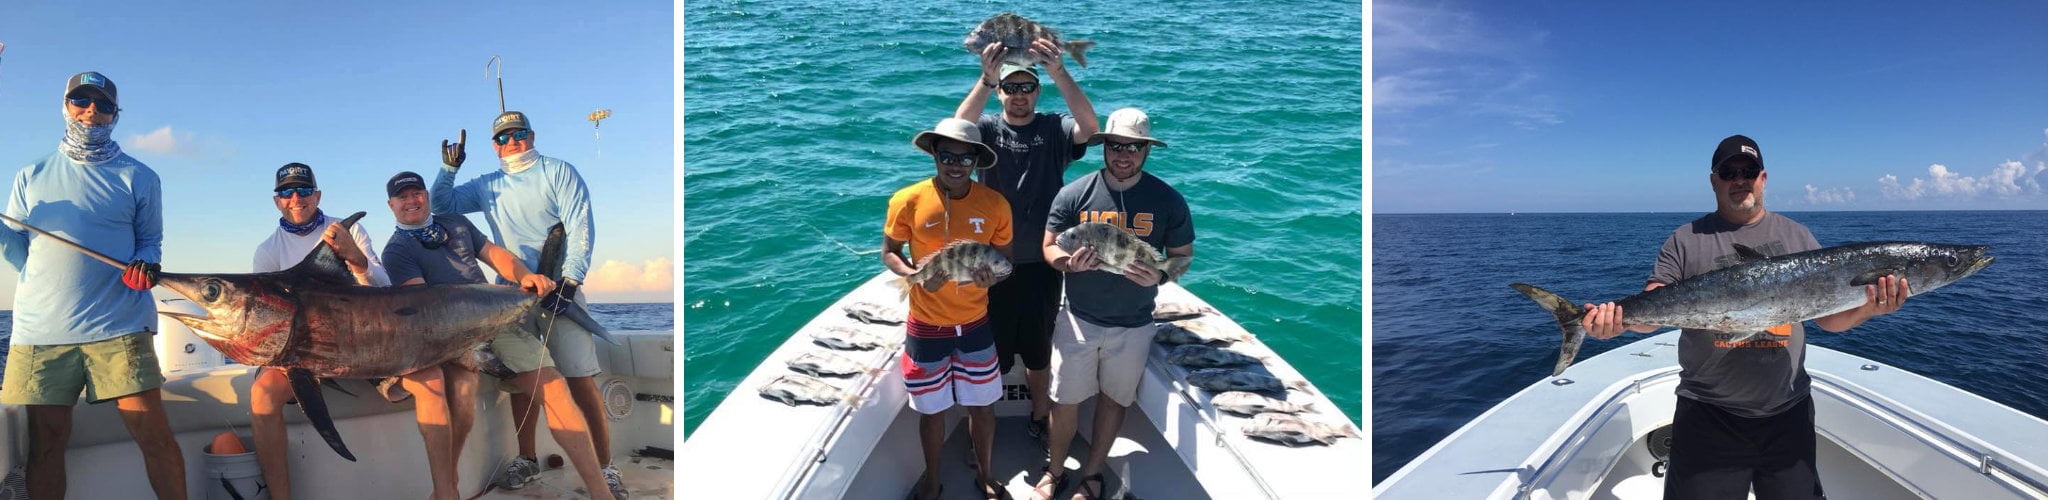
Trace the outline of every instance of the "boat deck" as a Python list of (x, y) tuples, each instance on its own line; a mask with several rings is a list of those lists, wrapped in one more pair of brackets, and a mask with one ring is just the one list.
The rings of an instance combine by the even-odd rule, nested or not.
[[(648, 457), (634, 457), (629, 459), (616, 459), (614, 464), (620, 471), (624, 486), (630, 492), (629, 500), (661, 500), (677, 498), (673, 485), (674, 467), (673, 460)], [(580, 500), (590, 498), (573, 468), (565, 467), (543, 471), (534, 482), (518, 490), (503, 490), (493, 489), (479, 498), (483, 500)]]

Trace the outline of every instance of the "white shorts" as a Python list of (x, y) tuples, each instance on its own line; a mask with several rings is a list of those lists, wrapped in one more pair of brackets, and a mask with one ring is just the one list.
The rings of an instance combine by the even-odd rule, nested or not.
[(1156, 327), (1152, 325), (1128, 328), (1097, 325), (1076, 317), (1063, 307), (1054, 320), (1051, 399), (1058, 404), (1078, 404), (1100, 392), (1120, 406), (1129, 406), (1135, 402), (1137, 387), (1144, 373)]

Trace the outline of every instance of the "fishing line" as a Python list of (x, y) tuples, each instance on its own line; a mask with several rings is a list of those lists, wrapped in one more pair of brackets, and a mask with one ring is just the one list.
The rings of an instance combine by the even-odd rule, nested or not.
[(872, 249), (864, 251), (857, 250), (850, 246), (839, 241), (807, 221), (799, 220), (800, 224), (811, 229), (829, 242), (834, 244), (855, 255), (867, 255), (880, 253), (881, 249)]

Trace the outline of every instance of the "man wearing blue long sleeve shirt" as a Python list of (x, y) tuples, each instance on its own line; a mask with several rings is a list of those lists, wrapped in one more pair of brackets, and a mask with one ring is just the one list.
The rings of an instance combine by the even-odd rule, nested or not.
[[(583, 180), (573, 165), (558, 159), (541, 156), (534, 148), (535, 134), (523, 112), (507, 111), (494, 120), (492, 140), (502, 167), (457, 186), (454, 177), (466, 156), (462, 140), (451, 146), (443, 141), (443, 164), (429, 193), (433, 214), (461, 214), (483, 212), (496, 244), (514, 253), (530, 269), (541, 271), (540, 251), (552, 227), (562, 225), (566, 236), (565, 255), (560, 274), (561, 296), (584, 300), (577, 290), (590, 266), (594, 230), (592, 210)], [(591, 333), (570, 322), (557, 322), (548, 342), (549, 351), (584, 417), (608, 482), (621, 493), (618, 471), (611, 462), (608, 426), (600, 394), (592, 377), (600, 371)], [(540, 471), (533, 459), (535, 432), (531, 420), (515, 418), (521, 454), (499, 475), (499, 486), (512, 489), (522, 486)], [(514, 408), (532, 407), (531, 394), (513, 393), (512, 402)]]
[(183, 459), (165, 416), (160, 390), (163, 380), (150, 337), (155, 323), (154, 302), (149, 293), (161, 255), (162, 207), (159, 177), (145, 165), (122, 152), (110, 137), (119, 113), (116, 86), (97, 71), (73, 75), (67, 84), (63, 108), (67, 129), (58, 151), (20, 170), (14, 178), (5, 214), (109, 255), (130, 257), (127, 271), (116, 271), (81, 253), (10, 223), (0, 233), (0, 253), (20, 272), (14, 303), (13, 327), (0, 403), (28, 406), (30, 450), (27, 460), (28, 490), (33, 498), (63, 498), (66, 487), (65, 451), (68, 446), (72, 409), (83, 390), (93, 402), (114, 400), (131, 435), (142, 452), (150, 485), (158, 498), (186, 498)]

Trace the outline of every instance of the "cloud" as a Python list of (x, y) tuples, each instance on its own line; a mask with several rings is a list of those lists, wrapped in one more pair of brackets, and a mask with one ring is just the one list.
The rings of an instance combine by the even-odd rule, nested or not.
[(1821, 190), (1810, 184), (1805, 185), (1807, 202), (1813, 204), (1840, 203), (1847, 203), (1855, 200), (1855, 193), (1851, 188), (1845, 187)]
[(624, 295), (644, 296), (652, 292), (672, 295), (674, 278), (672, 261), (665, 256), (638, 265), (616, 260), (607, 260), (587, 274), (584, 289), (592, 293), (606, 293)]
[(141, 153), (190, 159), (221, 159), (232, 154), (233, 149), (221, 144), (217, 141), (201, 137), (195, 133), (175, 130), (172, 126), (167, 125), (145, 133), (132, 135), (119, 141), (124, 150)]
[(1928, 167), (1928, 176), (1924, 178), (1913, 178), (1910, 183), (1902, 182), (1895, 176), (1888, 174), (1878, 179), (1880, 190), (1888, 200), (1912, 200), (1936, 198), (1957, 199), (1969, 199), (1985, 196), (2008, 198), (2025, 194), (2037, 194), (2041, 192), (2041, 172), (2048, 167), (2038, 162), (2030, 167), (2018, 161), (2006, 161), (1995, 167), (1991, 172), (1979, 177), (1964, 176), (1941, 164), (1934, 164)]
[(1506, 123), (1526, 130), (1564, 123), (1557, 99), (1537, 87), (1544, 75), (1534, 64), (1550, 35), (1546, 31), (1516, 26), (1492, 26), (1471, 12), (1428, 6), (1415, 6), (1376, 2), (1373, 8), (1373, 43), (1374, 75), (1371, 100), (1374, 110), (1391, 113), (1421, 110), (1432, 112), (1449, 111), (1472, 116), (1503, 118)]

